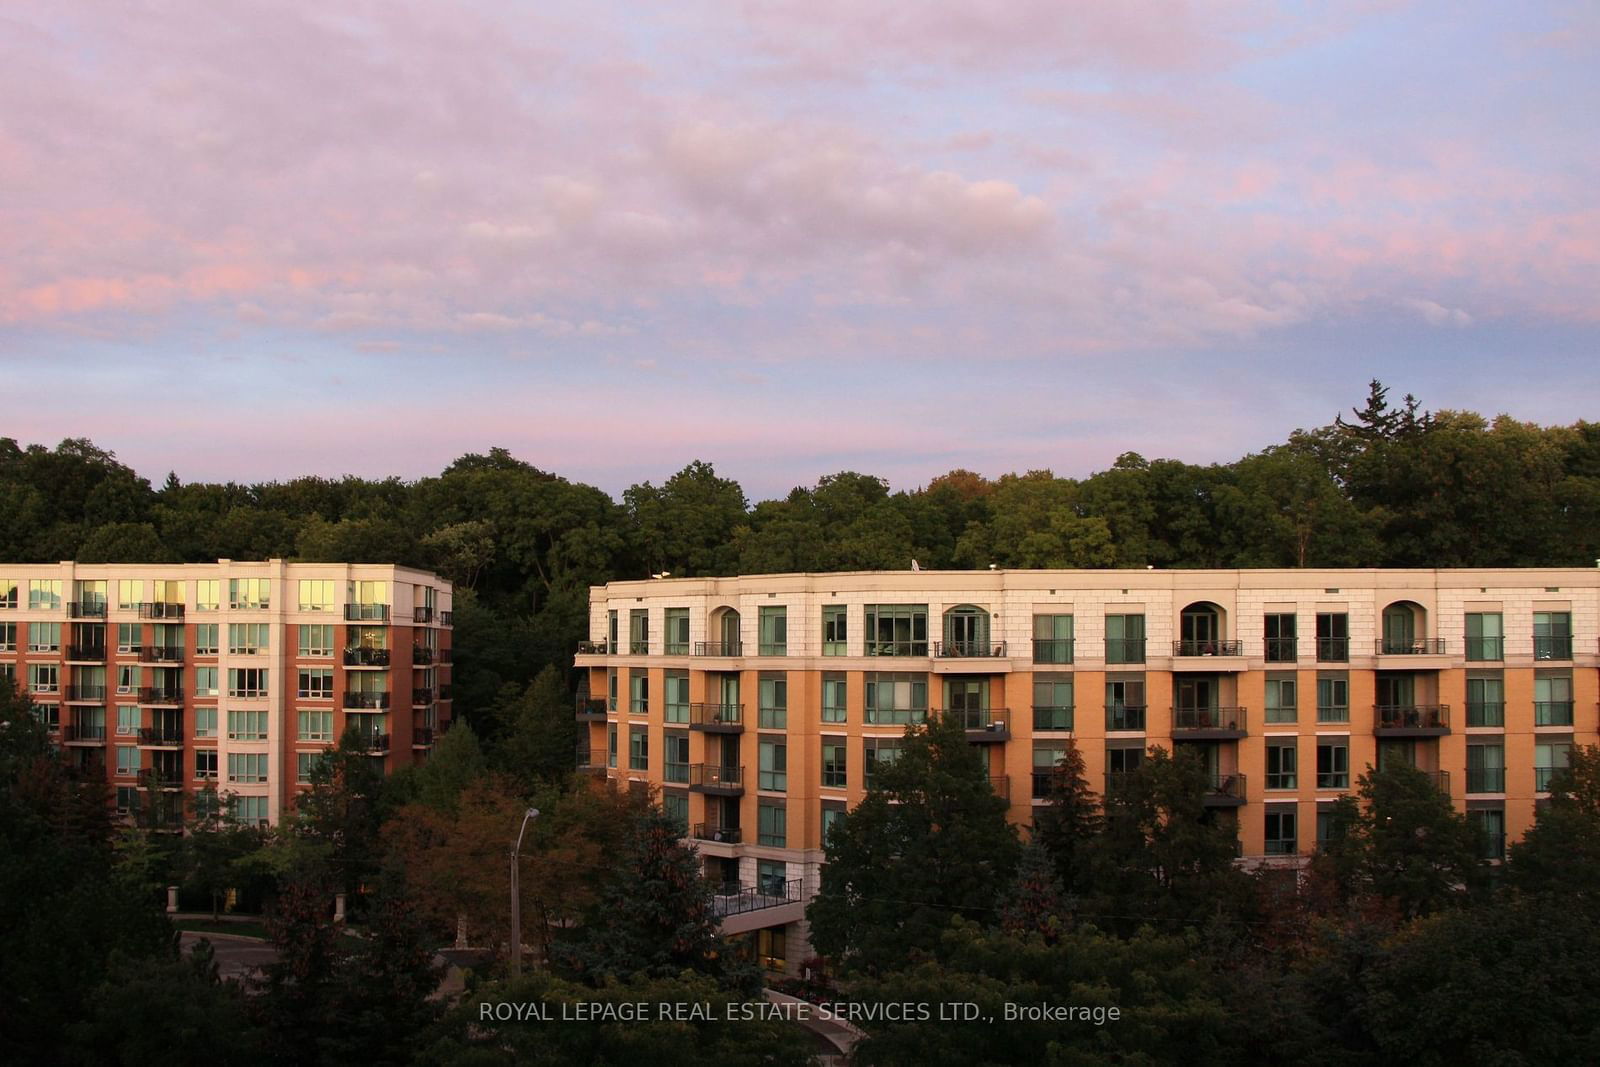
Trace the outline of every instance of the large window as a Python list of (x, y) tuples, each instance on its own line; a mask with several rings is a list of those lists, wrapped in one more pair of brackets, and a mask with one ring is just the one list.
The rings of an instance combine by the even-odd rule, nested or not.
[(231, 799), (229, 806), (229, 817), (236, 823), (255, 826), (265, 825), (268, 821), (267, 806), (268, 798), (264, 796), (236, 796)]
[(664, 653), (668, 655), (688, 655), (690, 650), (690, 616), (688, 608), (666, 608), (664, 619)]
[(1349, 787), (1349, 774), (1348, 741), (1344, 739), (1319, 739), (1317, 747), (1317, 789), (1345, 789)]
[(270, 646), (270, 624), (250, 623), (243, 624), (231, 623), (228, 627), (229, 655), (250, 655), (265, 654)]
[(1317, 722), (1322, 723), (1345, 723), (1349, 721), (1349, 686), (1347, 674), (1322, 673), (1317, 681)]
[(268, 781), (268, 755), (264, 753), (228, 753), (228, 782), (243, 784), (260, 784)]
[(18, 603), (18, 585), (15, 579), (0, 579), (0, 610), (16, 610)]
[(1536, 743), (1534, 756), (1535, 788), (1539, 793), (1549, 791), (1551, 781), (1555, 774), (1569, 765), (1571, 747), (1571, 743), (1566, 741), (1550, 741)]
[(28, 652), (59, 652), (61, 640), (61, 624), (57, 622), (29, 622), (28, 627)]
[(822, 760), (822, 776), (821, 783), (823, 787), (843, 789), (847, 786), (847, 746), (844, 737), (834, 738), (824, 737), (822, 744), (821, 756)]
[(1295, 808), (1290, 806), (1270, 806), (1265, 809), (1265, 852), (1269, 855), (1291, 855), (1297, 852), (1297, 813)]
[(1502, 676), (1497, 673), (1469, 675), (1466, 680), (1467, 727), (1504, 727), (1504, 685)]
[(661, 805), (664, 813), (674, 820), (680, 828), (680, 832), (686, 832), (688, 828), (689, 808), (689, 797), (687, 792), (680, 790), (664, 790), (661, 795)]
[(1272, 613), (1264, 615), (1264, 630), (1265, 636), (1264, 659), (1270, 663), (1294, 663), (1297, 658), (1297, 615), (1293, 613)]
[(335, 629), (334, 624), (319, 624), (307, 625), (303, 624), (298, 627), (298, 655), (305, 658), (324, 658), (334, 655)]
[(1505, 858), (1505, 825), (1503, 808), (1474, 808), (1467, 811), (1466, 815), (1468, 824), (1475, 832), (1480, 858), (1487, 860), (1499, 860)]
[(0, 652), (10, 653), (16, 650), (17, 623), (11, 622), (0, 622)]
[(1465, 659), (1469, 661), (1499, 661), (1503, 659), (1504, 643), (1503, 639), (1502, 616), (1498, 611), (1493, 613), (1482, 612), (1465, 614)]
[(690, 743), (687, 733), (669, 731), (665, 734), (664, 781), (671, 783), (687, 783), (689, 779)]
[(300, 579), (298, 583), (298, 607), (301, 612), (326, 612), (334, 610), (335, 602), (335, 584), (334, 580)]
[(244, 668), (230, 668), (228, 672), (229, 678), (229, 696), (236, 698), (263, 698), (268, 695), (269, 683), (269, 673), (268, 669)]
[(764, 674), (759, 679), (759, 729), (787, 729), (787, 681), (785, 676)]
[(1534, 726), (1573, 726), (1573, 714), (1572, 677), (1569, 671), (1536, 671), (1534, 683)]
[(267, 711), (252, 711), (230, 710), (227, 714), (229, 740), (252, 741), (263, 741), (267, 739), (268, 715)]
[(203, 623), (195, 625), (195, 652), (197, 656), (214, 656), (218, 654), (219, 648), (219, 623)]
[(1032, 798), (1044, 798), (1048, 796), (1053, 777), (1059, 764), (1066, 756), (1068, 742), (1062, 741), (1035, 742), (1032, 752)]
[(202, 580), (196, 580), (196, 611), (217, 611), (220, 606), (220, 580), (216, 579)]
[(298, 714), (298, 727), (297, 740), (302, 741), (333, 741), (333, 713), (329, 710), (300, 710)]
[(648, 728), (643, 726), (636, 726), (629, 729), (629, 769), (636, 771), (648, 771)]
[(926, 722), (928, 699), (926, 675), (905, 673), (882, 673), (870, 672), (865, 675), (865, 722), (869, 724), (892, 724), (897, 725)]
[(300, 784), (310, 784), (320, 765), (328, 758), (326, 752), (296, 752), (296, 781)]
[(218, 696), (219, 670), (216, 666), (206, 667), (197, 666), (194, 671), (195, 697), (214, 697)]
[(1318, 613), (1316, 619), (1317, 641), (1317, 661), (1322, 662), (1347, 662), (1349, 658), (1349, 634), (1348, 613)]
[(685, 724), (689, 722), (690, 705), (689, 694), (689, 677), (686, 671), (666, 671), (664, 678), (664, 718), (667, 723)]
[(135, 579), (131, 580), (125, 579), (117, 582), (118, 591), (117, 604), (119, 610), (128, 611), (137, 611), (142, 607), (144, 600), (145, 584), (143, 580)]
[(125, 622), (117, 624), (118, 643), (117, 647), (119, 653), (136, 653), (142, 651), (143, 645), (143, 625), (139, 623), (129, 623)]
[(629, 714), (634, 715), (647, 715), (649, 708), (648, 685), (648, 674), (643, 670), (636, 669), (629, 672), (630, 697)]
[(1500, 742), (1467, 745), (1467, 793), (1501, 793), (1505, 791), (1504, 770), (1504, 748)]
[(645, 655), (649, 653), (649, 640), (648, 609), (632, 609), (629, 616), (630, 632), (629, 653), (635, 655)]
[(758, 844), (765, 846), (786, 847), (787, 842), (786, 825), (786, 808), (784, 800), (761, 798), (758, 802)]
[(759, 772), (758, 786), (761, 790), (786, 791), (786, 757), (787, 747), (785, 742), (763, 739), (758, 744)]
[(1033, 662), (1043, 664), (1072, 664), (1074, 660), (1074, 616), (1070, 614), (1036, 614), (1033, 618)]
[(1546, 660), (1570, 660), (1572, 656), (1572, 637), (1571, 616), (1569, 612), (1536, 612), (1533, 617), (1534, 653), (1535, 659)]
[(212, 705), (211, 707), (198, 707), (194, 709), (195, 731), (195, 738), (215, 738), (217, 729), (217, 719), (218, 709)]
[(842, 605), (830, 605), (822, 607), (822, 654), (826, 656), (843, 656), (847, 654), (847, 608)]
[(758, 653), (763, 656), (785, 656), (787, 652), (787, 627), (786, 606), (764, 606), (759, 609)]
[(229, 605), (232, 610), (266, 610), (270, 608), (270, 580), (263, 578), (245, 578), (243, 579), (229, 579)]
[(115, 773), (120, 776), (135, 776), (139, 773), (141, 766), (139, 750), (136, 746), (116, 746), (116, 766)]
[(899, 739), (877, 738), (868, 737), (864, 739), (863, 747), (864, 757), (863, 762), (864, 784), (867, 789), (872, 789), (878, 784), (875, 771), (879, 766), (897, 762), (901, 753), (901, 743)]
[(62, 580), (30, 580), (28, 606), (31, 611), (55, 611), (61, 609), (63, 584)]
[(927, 605), (917, 605), (866, 605), (864, 612), (866, 635), (866, 654), (870, 656), (928, 656)]
[(847, 689), (846, 676), (841, 673), (825, 673), (822, 677), (822, 698), (821, 721), (829, 723), (842, 723), (847, 721)]
[(1074, 682), (1070, 676), (1051, 678), (1036, 675), (1033, 685), (1033, 714), (1035, 731), (1070, 731), (1074, 724)]
[[(195, 751), (195, 779), (200, 780), (214, 781), (218, 774), (218, 754), (215, 748), (202, 748)], [(200, 814), (197, 809), (196, 815)]]
[(59, 692), (59, 665), (52, 663), (35, 663), (29, 665), (29, 691), (36, 694)]
[(297, 696), (304, 699), (331, 700), (333, 695), (333, 684), (334, 676), (331, 668), (303, 669), (297, 671)]
[(1118, 614), (1105, 616), (1105, 663), (1145, 663), (1145, 618), (1143, 614)]
[(612, 722), (607, 729), (607, 767), (613, 769), (617, 768), (618, 754), (618, 725)]
[(1266, 790), (1292, 790), (1297, 788), (1297, 749), (1295, 740), (1269, 740), (1266, 745)]
[(1106, 715), (1106, 730), (1111, 731), (1143, 731), (1145, 727), (1146, 698), (1144, 679), (1108, 679), (1106, 683), (1105, 705)]
[(1295, 674), (1269, 674), (1265, 680), (1265, 696), (1264, 719), (1266, 723), (1293, 723), (1297, 721), (1297, 680)]

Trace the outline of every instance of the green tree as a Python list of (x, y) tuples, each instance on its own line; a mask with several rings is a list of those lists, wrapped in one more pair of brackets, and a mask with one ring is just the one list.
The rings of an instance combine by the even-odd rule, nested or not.
[(736, 481), (717, 477), (712, 465), (696, 460), (674, 475), (658, 490), (648, 482), (630, 487), (623, 495), (634, 529), (640, 557), (651, 571), (670, 571), (673, 575), (683, 577), (733, 573), (735, 557), (732, 545), (734, 530), (746, 520), (748, 505), (743, 492)]
[(1103, 826), (1099, 800), (1087, 784), (1084, 756), (1075, 743), (1069, 742), (1064, 756), (1051, 771), (1044, 805), (1035, 809), (1033, 839), (1053, 861), (1056, 875), (1065, 891), (1079, 896), (1089, 892), (1092, 886), (1092, 848)]
[(310, 777), (310, 788), (295, 799), (293, 833), (319, 849), (336, 884), (355, 901), (361, 884), (377, 872), (380, 860), (380, 832), (384, 815), (383, 792), (384, 780), (381, 768), (366, 752), (366, 744), (355, 727), (347, 729), (339, 744), (316, 763)]
[(1436, 786), (1427, 774), (1409, 765), (1398, 764), (1363, 774), (1357, 786), (1362, 808), (1350, 837), (1361, 889), (1394, 903), (1406, 918), (1427, 914), (1449, 905), (1461, 903), (1484, 884), (1485, 872), (1475, 835), (1464, 816), (1454, 810), (1448, 795)]
[(1534, 826), (1511, 848), (1506, 871), (1507, 884), (1526, 894), (1549, 894), (1567, 907), (1592, 911), (1600, 900), (1600, 746), (1580, 745), (1571, 750), (1570, 765), (1556, 773), (1549, 784), (1549, 802), (1536, 808)]
[(572, 699), (559, 669), (552, 664), (545, 667), (534, 680), (514, 701), (497, 709), (496, 718), (506, 724), (506, 734), (494, 751), (495, 766), (531, 789), (536, 783), (563, 781), (571, 775), (579, 731), (574, 718)]

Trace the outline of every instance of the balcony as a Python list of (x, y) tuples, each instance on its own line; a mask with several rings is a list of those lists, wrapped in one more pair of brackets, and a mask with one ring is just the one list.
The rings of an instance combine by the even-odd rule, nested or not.
[(183, 748), (184, 738), (181, 727), (166, 726), (168, 727), (140, 728), (138, 735), (138, 743), (140, 747), (163, 748)]
[(1536, 635), (1533, 640), (1533, 655), (1535, 660), (1546, 661), (1570, 661), (1572, 657), (1573, 640), (1570, 635)]
[(453, 626), (453, 611), (446, 610), (439, 613), (440, 626)]
[(1002, 743), (1012, 738), (1008, 724), (1010, 720), (1009, 710), (1005, 708), (966, 708), (948, 710), (942, 714), (953, 716), (961, 722), (968, 741), (976, 743)]
[(184, 663), (184, 648), (180, 646), (150, 646), (142, 648), (139, 655), (140, 661), (147, 663), (180, 664)]
[(343, 655), (343, 664), (348, 667), (374, 667), (385, 668), (390, 666), (391, 660), (390, 649), (360, 646), (345, 649)]
[(82, 745), (103, 746), (106, 738), (106, 727), (102, 724), (81, 724), (70, 723), (62, 725), (62, 740), (64, 744), (73, 745)]
[(785, 880), (769, 880), (756, 887), (745, 887), (733, 882), (717, 888), (712, 900), (713, 912), (719, 917), (726, 917), (783, 905), (799, 903), (801, 899), (801, 879)]
[(1172, 730), (1175, 741), (1180, 733), (1184, 735), (1184, 739), (1237, 739), (1246, 736), (1246, 709), (1242, 707), (1172, 707), (1173, 720)]
[(1412, 638), (1408, 640), (1398, 640), (1387, 638), (1378, 638), (1374, 642), (1375, 654), (1381, 656), (1441, 656), (1446, 654), (1446, 644), (1443, 638)]
[(933, 647), (933, 656), (940, 658), (1003, 658), (1006, 654), (1005, 641), (990, 642), (956, 641), (954, 642), (934, 642)]
[(180, 620), (185, 617), (185, 605), (159, 602), (145, 603), (139, 605), (139, 617), (145, 619), (153, 619), (158, 620), (167, 619)]
[(103, 601), (98, 602), (69, 602), (67, 606), (68, 615), (69, 619), (104, 619), (107, 615), (107, 604)]
[(1243, 655), (1243, 642), (1235, 640), (1177, 640), (1172, 643), (1172, 656), (1177, 657), (1213, 657), (1217, 656), (1238, 657)]
[(691, 703), (689, 707), (690, 713), (689, 724), (691, 729), (714, 733), (738, 734), (744, 731), (742, 705), (738, 704), (706, 703)]
[(1035, 732), (1047, 732), (1070, 731), (1074, 728), (1074, 706), (1033, 706), (1033, 728)]
[(1446, 770), (1425, 770), (1421, 772), (1428, 779), (1434, 788), (1448, 797), (1451, 789), (1451, 773)]
[(435, 732), (432, 728), (424, 727), (413, 727), (413, 748), (430, 748), (434, 744)]
[(689, 770), (689, 791), (709, 794), (739, 796), (744, 792), (742, 766), (725, 766), (714, 764), (691, 764)]
[(1032, 659), (1035, 664), (1056, 664), (1069, 665), (1074, 662), (1075, 647), (1075, 639), (1067, 638), (1063, 639), (1033, 639), (1032, 644)]
[(390, 608), (388, 604), (366, 604), (357, 603), (344, 605), (344, 617), (346, 621), (358, 622), (362, 621), (379, 622), (389, 622)]
[(382, 710), (390, 708), (390, 692), (358, 691), (351, 690), (344, 693), (342, 706), (347, 709), (364, 710)]
[(725, 827), (714, 824), (704, 823), (694, 824), (691, 834), (692, 839), (725, 844), (737, 844), (741, 842), (742, 832), (739, 827)]
[(692, 655), (698, 657), (725, 658), (738, 657), (743, 655), (742, 641), (730, 642), (694, 642)]
[(101, 703), (105, 700), (106, 692), (106, 685), (93, 685), (73, 684), (66, 687), (63, 692), (63, 701), (70, 703)]
[(1534, 726), (1539, 727), (1559, 726), (1572, 727), (1573, 721), (1573, 701), (1535, 701), (1534, 706)]
[(579, 743), (576, 748), (575, 755), (575, 764), (577, 771), (585, 773), (605, 773), (605, 749), (591, 749), (587, 744)]
[(1295, 663), (1298, 658), (1298, 643), (1296, 638), (1268, 638), (1265, 640), (1264, 657), (1266, 663)]
[(96, 663), (105, 663), (107, 659), (108, 646), (104, 644), (96, 645), (70, 645), (66, 647), (65, 654), (68, 662)]
[(358, 730), (356, 740), (362, 751), (369, 755), (380, 755), (387, 754), (390, 750), (391, 736), (386, 733), (377, 733)]
[(1207, 791), (1203, 797), (1203, 804), (1207, 807), (1237, 807), (1246, 803), (1246, 774), (1221, 774), (1211, 776), (1207, 786)]
[(1466, 794), (1505, 793), (1505, 771), (1503, 767), (1468, 767), (1466, 774)]
[(424, 624), (431, 623), (433, 616), (433, 609), (428, 607), (414, 607), (413, 612), (413, 622), (419, 624)]
[(426, 706), (434, 702), (435, 696), (435, 691), (431, 688), (413, 688), (412, 703), (413, 707)]
[(435, 658), (433, 649), (420, 646), (413, 646), (412, 651), (412, 662), (414, 666), (427, 666), (433, 664)]
[(586, 640), (578, 642), (577, 655), (606, 655), (608, 651), (608, 643), (604, 641), (593, 641)]
[(1106, 727), (1107, 731), (1140, 732), (1145, 731), (1146, 707), (1142, 705), (1111, 705), (1106, 708), (1107, 723)]
[(178, 688), (144, 687), (140, 689), (138, 703), (142, 705), (182, 705), (184, 697), (183, 690)]
[(1441, 736), (1449, 733), (1449, 705), (1375, 705), (1374, 710), (1374, 735), (1382, 737), (1418, 737)]
[(997, 796), (1009, 802), (1010, 796), (1009, 784), (1010, 778), (1009, 775), (989, 776), (990, 790)]
[(575, 719), (580, 722), (591, 722), (602, 723), (606, 721), (607, 713), (607, 700), (602, 699), (585, 699), (577, 701)]
[(1317, 662), (1334, 662), (1343, 663), (1349, 661), (1349, 637), (1317, 637)]
[(441, 684), (438, 688), (438, 700), (441, 702), (447, 702), (453, 700), (452, 691), (452, 686), (449, 684)]
[(1499, 662), (1504, 660), (1504, 639), (1500, 637), (1478, 637), (1468, 636), (1465, 640), (1465, 659), (1470, 662)]

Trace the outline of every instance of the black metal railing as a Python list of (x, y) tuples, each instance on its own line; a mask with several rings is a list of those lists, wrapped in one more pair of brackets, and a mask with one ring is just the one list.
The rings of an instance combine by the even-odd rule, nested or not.
[(1032, 639), (1032, 655), (1034, 663), (1047, 664), (1070, 664), (1074, 663), (1075, 639), (1071, 638)]
[(955, 641), (933, 643), (934, 656), (944, 658), (998, 658), (1006, 656), (1006, 646), (1004, 641)]
[(1212, 775), (1209, 781), (1206, 797), (1208, 801), (1222, 800), (1227, 801), (1245, 801), (1247, 794), (1247, 775), (1237, 773)]
[(1504, 637), (1468, 636), (1465, 640), (1465, 660), (1477, 662), (1489, 662), (1502, 661), (1504, 657)]
[(1573, 726), (1573, 701), (1534, 701), (1534, 726)]
[(145, 687), (139, 690), (139, 704), (181, 704), (183, 700), (183, 690), (179, 688)]
[(735, 844), (740, 843), (742, 835), (741, 827), (726, 827), (710, 823), (700, 823), (693, 826), (691, 836), (695, 839), (718, 843)]
[(930, 644), (926, 639), (906, 640), (876, 640), (868, 639), (864, 645), (864, 655), (876, 657), (928, 657)]
[(362, 666), (385, 667), (390, 666), (391, 656), (389, 649), (363, 646), (345, 648), (343, 655), (343, 662), (345, 666)]
[(185, 605), (180, 604), (157, 602), (139, 604), (139, 617), (147, 619), (181, 619), (185, 617)]
[(1317, 662), (1349, 662), (1349, 637), (1317, 637)]
[(432, 728), (422, 727), (413, 727), (413, 747), (430, 747), (434, 742), (435, 732)]
[(737, 657), (743, 655), (742, 641), (733, 641), (729, 642), (695, 642), (693, 648), (693, 655), (699, 657)]
[(1134, 731), (1141, 732), (1145, 729), (1146, 709), (1145, 705), (1111, 705), (1106, 707), (1107, 731)]
[(1234, 706), (1196, 707), (1177, 706), (1172, 708), (1174, 730), (1218, 731), (1241, 732), (1246, 731), (1246, 708)]
[(184, 648), (180, 646), (146, 646), (140, 650), (139, 658), (141, 662), (180, 664), (184, 662)]
[(431, 623), (433, 616), (433, 609), (428, 607), (416, 606), (413, 610), (413, 622), (422, 624)]
[(608, 703), (605, 698), (587, 698), (577, 700), (575, 718), (580, 721), (605, 721)]
[(423, 646), (413, 646), (412, 651), (412, 661), (413, 665), (425, 666), (430, 665), (434, 662), (434, 650)]
[(417, 706), (431, 704), (435, 698), (435, 689), (426, 688), (413, 688), (412, 701), (413, 706)]
[(1446, 650), (1445, 640), (1441, 638), (1415, 638), (1405, 639), (1379, 638), (1375, 641), (1375, 654), (1386, 656), (1409, 655), (1444, 655)]
[(363, 750), (370, 754), (387, 753), (390, 748), (391, 738), (389, 734), (383, 733), (358, 732), (357, 741)]
[(1277, 663), (1286, 663), (1295, 662), (1298, 657), (1298, 643), (1297, 638), (1267, 638), (1265, 642), (1264, 657), (1266, 662)]
[(67, 606), (69, 619), (104, 619), (107, 615), (107, 604), (102, 601), (99, 602), (69, 602)]
[(575, 766), (581, 770), (603, 770), (605, 761), (605, 749), (591, 749), (587, 744), (580, 744), (576, 747), (575, 756)]
[(68, 702), (100, 702), (105, 699), (106, 691), (106, 686), (102, 684), (97, 685), (72, 684), (65, 687), (63, 699)]
[(70, 723), (62, 725), (62, 738), (64, 742), (103, 742), (106, 737), (106, 728), (104, 724), (83, 724)]
[(376, 710), (390, 708), (390, 692), (356, 691), (346, 691), (343, 696), (343, 707), (349, 709), (361, 709)]
[(1504, 702), (1469, 701), (1466, 706), (1466, 726), (1471, 727), (1500, 727), (1504, 725)]
[(584, 640), (578, 643), (577, 654), (584, 655), (606, 655), (608, 648), (608, 644), (605, 640), (597, 641)]
[(1033, 726), (1034, 731), (1071, 731), (1074, 727), (1074, 706), (1033, 706), (1034, 719)]
[(1501, 767), (1469, 767), (1466, 773), (1466, 790), (1467, 794), (1492, 793), (1503, 793), (1505, 789), (1505, 769)]
[(742, 704), (734, 703), (690, 703), (689, 708), (689, 723), (691, 727), (713, 728), (720, 727), (743, 727), (743, 711)]
[(138, 738), (139, 744), (147, 746), (181, 746), (185, 740), (181, 727), (166, 726), (168, 727), (143, 728), (139, 729)]
[(1422, 772), (1436, 789), (1447, 796), (1450, 794), (1451, 782), (1451, 773), (1447, 770), (1427, 770)]
[(385, 622), (389, 621), (390, 606), (386, 604), (369, 604), (356, 603), (345, 605), (344, 612), (345, 621), (366, 621)]
[(447, 610), (439, 613), (440, 624), (443, 626), (453, 626), (453, 611)]
[(1009, 775), (989, 776), (990, 789), (996, 796), (1009, 801), (1010, 797), (1009, 783), (1011, 779)]
[(1572, 659), (1573, 638), (1569, 635), (1536, 635), (1533, 640), (1533, 652), (1535, 660), (1546, 660), (1563, 661)]
[(1144, 663), (1146, 658), (1146, 638), (1107, 638), (1105, 642), (1105, 663)]
[(729, 765), (697, 763), (690, 765), (689, 784), (691, 789), (699, 788), (743, 790), (743, 765)]
[(66, 657), (68, 661), (91, 662), (104, 662), (107, 658), (108, 646), (104, 644), (97, 645), (69, 645), (66, 650)]
[(948, 709), (943, 714), (955, 717), (966, 731), (987, 731), (1004, 729), (1010, 721), (1009, 708), (968, 708)]
[(723, 917), (755, 911), (801, 901), (801, 879), (782, 880), (772, 879), (753, 887), (748, 887), (733, 883), (720, 886), (713, 897), (713, 910), (716, 915)]
[(1375, 715), (1375, 727), (1380, 730), (1446, 730), (1449, 724), (1449, 705), (1408, 704), (1404, 705), (1376, 705), (1374, 709)]
[(1209, 640), (1178, 640), (1173, 642), (1173, 656), (1241, 656), (1243, 652), (1243, 641), (1207, 639)]

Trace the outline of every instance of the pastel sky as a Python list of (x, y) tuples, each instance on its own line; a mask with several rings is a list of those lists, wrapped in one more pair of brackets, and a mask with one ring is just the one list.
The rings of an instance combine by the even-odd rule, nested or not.
[(957, 465), (992, 475), (1040, 467), (1082, 476), (1129, 450), (1202, 462), (1237, 458), (1359, 402), (1372, 375), (1436, 408), (1465, 408), (1554, 423), (1600, 415), (1600, 7), (1592, 3), (965, 0), (676, 0), (668, 4), (407, 0), (6, 0), (0, 22), (0, 434), (44, 443), (85, 435), (153, 478), (261, 480), (305, 473), (421, 476), (490, 445), (613, 492), (706, 458), (761, 498), (845, 468), (876, 473), (907, 489)]

